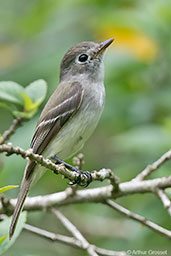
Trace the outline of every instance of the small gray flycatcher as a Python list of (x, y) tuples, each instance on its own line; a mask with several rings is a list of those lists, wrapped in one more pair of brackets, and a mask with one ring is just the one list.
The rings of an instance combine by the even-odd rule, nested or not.
[[(71, 166), (60, 160), (60, 159), (64, 160), (69, 158), (81, 149), (86, 141), (94, 130), (99, 120), (103, 110), (105, 100), (104, 77), (104, 73), (103, 54), (106, 48), (115, 40), (112, 38), (101, 43), (87, 42), (81, 42), (70, 48), (63, 58), (60, 68), (60, 82), (57, 88), (46, 104), (41, 114), (31, 143), (31, 148), (34, 153), (42, 155), (46, 158), (54, 158), (59, 163), (63, 163), (72, 170), (75, 170)], [(12, 238), (17, 222), (30, 188), (43, 174), (47, 169), (35, 163), (35, 162), (28, 160), (25, 170), (12, 220), (9, 233), (9, 238)]]

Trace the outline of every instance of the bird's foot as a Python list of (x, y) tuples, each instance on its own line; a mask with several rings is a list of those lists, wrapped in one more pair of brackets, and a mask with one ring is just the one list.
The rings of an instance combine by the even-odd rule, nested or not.
[[(55, 161), (55, 164), (62, 164), (68, 169), (79, 174), (79, 175), (75, 181), (69, 184), (72, 185), (78, 184), (79, 186), (86, 187), (90, 184), (92, 180), (92, 176), (90, 172), (86, 171), (79, 170), (79, 169), (67, 163), (60, 159), (56, 156), (54, 156), (50, 158)], [(83, 183), (82, 178), (81, 180), (81, 175), (85, 175), (87, 178), (86, 182)]]
[[(86, 187), (90, 184), (92, 180), (92, 176), (90, 172), (86, 171), (83, 171), (78, 169), (74, 167), (72, 171), (74, 171), (79, 174), (79, 175), (75, 181), (69, 184), (72, 185), (78, 184), (79, 186)], [(82, 182), (81, 175), (85, 175), (87, 178), (86, 182), (84, 183)]]

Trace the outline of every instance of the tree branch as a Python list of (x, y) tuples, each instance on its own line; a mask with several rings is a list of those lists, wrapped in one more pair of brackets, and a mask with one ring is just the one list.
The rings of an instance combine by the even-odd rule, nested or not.
[[(157, 188), (164, 188), (171, 187), (171, 176), (167, 177), (159, 178), (154, 179), (136, 182), (132, 181), (120, 183), (119, 188), (119, 192), (113, 193), (113, 187), (112, 185), (96, 188), (77, 190), (74, 195), (68, 196), (69, 192), (68, 192), (70, 188), (64, 191), (47, 195), (42, 196), (28, 197), (25, 202), (24, 209), (30, 211), (36, 210), (40, 210), (51, 207), (78, 203), (97, 202), (102, 202), (105, 200), (113, 198), (114, 199), (124, 196), (132, 194), (142, 193), (142, 194), (151, 192), (151, 193), (155, 192)], [(10, 205), (10, 212), (14, 209), (17, 199), (10, 199), (7, 205)], [(0, 213), (4, 213), (6, 209), (5, 209), (0, 201)]]
[(139, 222), (144, 225), (164, 236), (171, 239), (171, 231), (168, 230), (158, 225), (142, 216), (132, 212), (129, 210), (120, 205), (115, 202), (111, 200), (106, 200), (105, 203), (106, 204), (117, 211), (138, 222)]
[(4, 144), (15, 132), (17, 128), (21, 126), (23, 121), (25, 121), (20, 117), (16, 117), (18, 118), (14, 119), (12, 124), (9, 128), (9, 129), (5, 131), (0, 139), (0, 145)]
[(48, 239), (52, 241), (62, 242), (62, 243), (81, 248), (81, 245), (79, 241), (72, 237), (66, 236), (60, 234), (56, 234), (39, 228), (33, 226), (28, 224), (25, 224), (24, 227), (25, 230), (29, 231), (38, 235), (44, 238)]
[(171, 216), (171, 202), (164, 191), (161, 189), (157, 188), (156, 191), (157, 196), (158, 196), (162, 203), (165, 209), (167, 209), (169, 215)]
[(79, 241), (80, 241), (81, 245), (82, 248), (87, 251), (87, 253), (91, 256), (98, 256), (98, 255), (95, 251), (95, 249), (93, 245), (88, 242), (77, 228), (60, 212), (54, 208), (52, 208), (51, 211), (61, 222), (66, 229), (73, 235), (73, 237)]
[(169, 150), (169, 151), (162, 155), (158, 160), (154, 162), (150, 165), (149, 165), (140, 173), (132, 180), (136, 181), (140, 181), (144, 179), (148, 176), (154, 171), (156, 170), (163, 164), (167, 161), (171, 159), (171, 150)]
[[(43, 238), (47, 239), (51, 241), (61, 242), (67, 245), (68, 245), (82, 249), (82, 246), (79, 240), (78, 240), (73, 237), (65, 236), (63, 235), (50, 232), (43, 229), (38, 228), (34, 226), (27, 224), (25, 224), (24, 227), (24, 229), (42, 237)], [(113, 251), (97, 247), (94, 244), (95, 251), (101, 255), (106, 256), (126, 256), (126, 254), (125, 252), (121, 252)]]
[[(75, 194), (70, 197), (68, 195), (68, 189), (64, 191), (48, 195), (29, 198), (27, 198), (23, 209), (30, 211), (36, 210), (40, 210), (51, 207), (56, 206), (66, 205), (75, 203), (96, 202), (100, 202), (104, 203), (107, 199), (119, 197), (135, 193), (155, 192), (157, 188), (171, 186), (171, 176), (167, 178), (159, 178), (151, 180), (135, 182), (133, 181), (122, 183), (119, 186), (119, 192), (115, 194), (113, 193), (113, 189), (112, 185), (107, 186), (99, 188), (87, 189), (81, 190), (76, 191)], [(153, 230), (170, 238), (171, 236), (171, 232), (150, 221), (139, 215), (132, 213), (126, 209), (120, 206), (118, 208), (116, 203), (115, 203), (110, 200), (106, 201), (111, 204), (110, 206), (125, 214), (131, 218), (136, 220), (140, 222)], [(6, 204), (9, 208), (10, 213), (14, 207), (16, 203), (16, 199), (10, 199)], [(7, 213), (7, 208), (0, 202), (0, 213)]]
[[(29, 158), (30, 160), (34, 161), (43, 166), (51, 170), (56, 174), (60, 174), (67, 178), (71, 181), (73, 182), (77, 180), (79, 175), (78, 173), (74, 172), (72, 172), (66, 168), (63, 164), (57, 164), (59, 165), (54, 164), (51, 160), (43, 158), (43, 156), (42, 155), (34, 154), (31, 149), (26, 151), (19, 147), (13, 147), (11, 143), (7, 143), (9, 144), (4, 144), (0, 145), (0, 153), (5, 152), (9, 155), (15, 154), (20, 155), (25, 159), (25, 158)], [(116, 177), (110, 169), (102, 169), (99, 171), (94, 171), (91, 173), (92, 179), (92, 181), (102, 181), (106, 179), (109, 179), (113, 185), (116, 185), (116, 189), (118, 188), (118, 184), (116, 181)], [(88, 178), (85, 174), (81, 174), (81, 182), (86, 183)]]

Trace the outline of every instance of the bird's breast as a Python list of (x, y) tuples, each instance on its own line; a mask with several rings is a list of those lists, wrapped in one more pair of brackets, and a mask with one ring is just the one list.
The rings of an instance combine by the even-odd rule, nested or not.
[(77, 152), (81, 149), (96, 127), (98, 122), (100, 118), (104, 107), (105, 97), (105, 90), (103, 84), (94, 84), (91, 86), (84, 87), (84, 92), (82, 102), (80, 108), (76, 114), (71, 118), (67, 122), (61, 129), (55, 138), (50, 142), (45, 151), (43, 155), (49, 157), (56, 154), (60, 158), (64, 160), (68, 158)]

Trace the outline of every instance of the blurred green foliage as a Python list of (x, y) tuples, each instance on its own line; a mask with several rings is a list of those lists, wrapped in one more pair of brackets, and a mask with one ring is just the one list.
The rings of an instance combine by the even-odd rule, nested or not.
[(20, 85), (14, 82), (10, 81), (4, 81), (0, 82), (0, 106), (6, 109), (11, 113), (14, 118), (22, 118), (26, 120), (32, 118), (36, 112), (37, 112), (38, 108), (43, 101), (46, 95), (47, 90), (47, 86), (45, 81), (43, 80), (37, 80), (28, 85), (25, 89)]
[(6, 191), (11, 189), (16, 188), (19, 186), (17, 185), (8, 185), (10, 186), (5, 186), (0, 188), (0, 194), (5, 192)]
[(10, 225), (12, 218), (13, 217), (7, 217), (2, 221), (0, 223), (0, 255), (3, 255), (4, 252), (8, 251), (8, 247), (9, 249), (14, 243), (21, 232), (23, 228), (24, 224), (26, 221), (27, 212), (22, 212), (21, 217), (19, 220), (19, 221), (18, 225), (16, 229), (16, 233), (15, 233), (13, 238), (10, 240), (9, 241), (8, 234), (8, 233)]
[[(171, 2), (167, 0), (117, 0), (70, 0), (66, 1), (54, 0), (20, 0), (16, 1), (8, 0), (0, 0), (0, 80), (13, 81), (25, 85), (37, 79), (46, 79), (48, 86), (48, 97), (54, 90), (58, 83), (60, 61), (68, 48), (80, 41), (101, 41), (114, 36), (116, 40), (112, 47), (108, 51), (105, 58), (105, 69), (106, 103), (103, 115), (96, 131), (85, 146), (83, 150), (86, 160), (85, 169), (90, 170), (106, 167), (112, 168), (122, 181), (130, 180), (147, 165), (155, 160), (171, 147), (171, 74), (170, 70), (171, 62)], [(128, 219), (101, 205), (87, 204), (63, 207), (62, 211), (71, 219), (91, 242), (103, 247), (115, 250), (137, 249), (142, 250), (171, 250), (169, 241), (148, 229)], [(59, 244), (51, 244), (24, 231), (20, 237), (6, 255), (63, 255), (85, 255), (82, 251)], [(167, 228), (171, 227), (168, 215), (157, 198), (153, 195), (132, 195), (118, 200), (123, 205)], [(3, 159), (0, 176), (0, 187), (9, 184), (19, 184), (24, 170), (25, 161), (16, 155)], [(65, 189), (68, 184), (59, 177), (55, 178), (49, 171), (32, 190), (31, 195), (45, 194)], [(31, 140), (39, 113), (33, 119), (23, 125), (11, 139), (12, 143), (27, 149)], [(28, 221), (38, 226), (61, 233), (65, 232), (56, 219), (46, 213), (29, 213)], [(0, 133), (7, 129), (13, 119), (8, 112), (0, 108)], [(151, 177), (166, 176), (170, 174), (170, 162), (155, 173)]]

